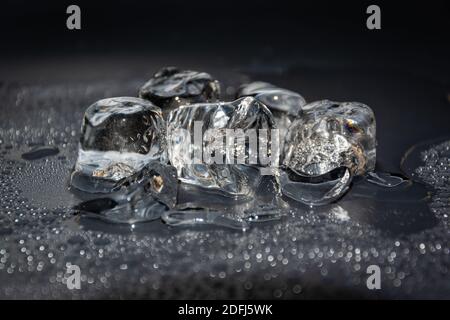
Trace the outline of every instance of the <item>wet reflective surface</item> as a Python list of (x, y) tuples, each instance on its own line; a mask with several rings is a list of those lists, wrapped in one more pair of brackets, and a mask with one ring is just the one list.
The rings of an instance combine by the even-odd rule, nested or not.
[[(221, 210), (229, 206), (229, 199), (221, 203), (216, 200), (203, 225), (192, 227), (188, 221), (198, 218), (198, 204), (191, 204), (199, 190), (182, 190), (185, 205), (162, 213), (164, 219), (185, 222), (186, 227), (171, 227), (159, 219), (143, 223), (122, 223), (98, 218), (92, 207), (85, 208), (88, 200), (69, 188), (69, 178), (76, 161), (81, 119), (86, 106), (108, 96), (133, 95), (145, 79), (133, 78), (121, 81), (36, 85), (2, 84), (0, 90), (2, 117), (0, 131), (0, 283), (0, 296), (4, 298), (134, 298), (280, 298), (343, 297), (449, 297), (448, 269), (450, 264), (448, 216), (450, 212), (448, 169), (448, 143), (435, 147), (431, 144), (422, 145), (421, 152), (408, 153), (406, 160), (414, 165), (402, 173), (412, 180), (388, 188), (363, 179), (354, 179), (348, 193), (337, 202), (323, 207), (311, 208), (285, 197), (278, 201), (266, 198), (272, 193), (263, 188), (257, 193), (270, 205), (260, 209), (255, 202), (249, 207), (244, 203), (234, 203), (238, 219), (228, 220)], [(397, 150), (420, 141), (425, 129), (418, 130), (417, 137), (405, 136), (405, 140), (385, 138), (390, 129), (383, 110), (377, 111), (379, 104), (369, 102), (380, 124), (379, 161), (380, 171), (400, 173), (400, 159), (396, 156)], [(382, 290), (375, 292), (366, 289), (366, 267), (372, 264), (380, 265), (382, 273)], [(82, 274), (82, 290), (67, 290), (65, 270), (68, 262), (80, 266)], [(253, 74), (244, 68), (240, 71), (222, 78), (233, 79), (226, 87), (238, 88), (244, 74)], [(292, 90), (276, 75), (265, 75), (263, 79)], [(208, 219), (220, 225), (241, 222), (237, 230), (209, 224)], [(252, 223), (255, 216), (252, 211), (263, 212), (260, 223)], [(284, 79), (302, 78), (293, 70)], [(106, 201), (98, 206), (114, 208), (116, 204)], [(84, 202), (84, 209), (73, 209)], [(220, 70), (214, 73), (219, 79), (222, 75)], [(308, 95), (308, 87), (300, 91)]]

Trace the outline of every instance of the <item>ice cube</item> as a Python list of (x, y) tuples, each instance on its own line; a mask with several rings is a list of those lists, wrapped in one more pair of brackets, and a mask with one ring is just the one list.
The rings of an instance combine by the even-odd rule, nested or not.
[[(311, 177), (320, 177), (342, 167), (348, 169), (349, 178), (344, 171), (336, 179), (334, 184), (327, 184), (332, 189), (346, 191), (346, 187), (353, 176), (361, 175), (374, 170), (376, 159), (376, 125), (374, 113), (368, 106), (357, 102), (346, 102), (340, 103), (327, 100), (322, 100), (305, 105), (300, 118), (294, 121), (289, 128), (285, 140), (282, 164), (284, 168), (288, 168), (296, 175)], [(290, 181), (296, 183), (284, 171), (282, 179), (282, 189), (284, 194), (303, 202), (302, 192), (303, 188), (299, 187), (297, 192), (291, 187), (287, 195), (286, 184)], [(310, 204), (322, 204), (325, 200), (313, 197), (306, 202)], [(328, 198), (332, 201), (340, 196), (335, 194)], [(323, 181), (327, 180), (322, 177)]]
[(220, 91), (220, 86), (218, 81), (213, 79), (208, 73), (188, 70), (181, 70), (175, 67), (167, 67), (160, 70), (147, 82), (139, 89), (139, 96), (152, 102), (157, 106), (161, 107), (165, 118), (170, 111), (180, 106), (195, 103), (214, 102), (219, 99)]
[[(299, 94), (295, 92), (277, 87), (269, 83), (257, 81), (241, 86), (237, 94), (238, 97), (248, 96), (252, 96), (259, 101), (266, 105), (272, 113), (281, 137), (285, 136), (288, 128), (294, 119), (300, 116), (302, 108), (306, 103), (305, 99)], [(281, 148), (283, 144), (283, 141), (281, 141)]]
[(238, 98), (246, 96), (252, 96), (267, 106), (272, 113), (279, 111), (281, 113), (296, 117), (299, 116), (302, 108), (306, 103), (305, 99), (298, 93), (285, 89), (277, 87), (269, 83), (257, 81), (259, 82), (254, 82), (241, 86), (237, 94)]
[(276, 89), (278, 88), (274, 85), (266, 82), (260, 81), (256, 81), (248, 83), (247, 83), (240, 86), (237, 92), (237, 96), (238, 98), (248, 96), (253, 96), (253, 97), (258, 94), (261, 90), (272, 89)]
[(171, 112), (168, 121), (168, 153), (171, 164), (177, 168), (178, 178), (183, 182), (219, 190), (232, 195), (247, 194), (252, 190), (250, 186), (256, 181), (252, 170), (245, 167), (250, 165), (261, 166), (278, 165), (278, 137), (273, 118), (269, 110), (261, 103), (251, 97), (246, 97), (227, 103), (222, 102), (218, 103), (195, 104), (181, 107)]
[(161, 114), (161, 110), (150, 102), (142, 99), (130, 97), (117, 97), (100, 100), (89, 107), (85, 113), (82, 125), (78, 157), (72, 177), (72, 183), (75, 187), (87, 191), (110, 192), (124, 179), (138, 172), (151, 161), (167, 161), (166, 150), (166, 126)]

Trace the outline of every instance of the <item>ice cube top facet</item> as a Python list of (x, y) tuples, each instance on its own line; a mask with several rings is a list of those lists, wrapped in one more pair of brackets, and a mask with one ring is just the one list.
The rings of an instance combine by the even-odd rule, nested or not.
[(156, 105), (162, 108), (164, 112), (166, 108), (172, 109), (182, 105), (194, 103), (213, 102), (219, 100), (220, 90), (220, 86), (218, 81), (213, 79), (208, 73), (188, 70), (181, 70), (175, 67), (167, 67), (160, 70), (147, 82), (139, 89), (139, 96), (152, 102)]
[(97, 101), (86, 110), (83, 121), (82, 128), (82, 132), (80, 141), (81, 147), (84, 151), (116, 151), (122, 153), (152, 154), (156, 155), (163, 152), (165, 147), (165, 122), (162, 118), (161, 109), (157, 107), (150, 102), (139, 98), (129, 97), (116, 97)]
[(299, 94), (295, 92), (277, 87), (269, 83), (257, 81), (241, 86), (237, 94), (238, 97), (248, 96), (252, 96), (267, 106), (272, 111), (279, 111), (294, 116), (298, 116), (300, 113), (302, 108), (306, 103), (305, 99)]
[(352, 175), (361, 175), (374, 169), (376, 160), (376, 125), (374, 113), (368, 106), (357, 102), (346, 102), (340, 103), (327, 100), (322, 100), (304, 105), (301, 117), (292, 123), (288, 130), (284, 146), (283, 165), (301, 174), (313, 176), (321, 175), (339, 167), (348, 167)]

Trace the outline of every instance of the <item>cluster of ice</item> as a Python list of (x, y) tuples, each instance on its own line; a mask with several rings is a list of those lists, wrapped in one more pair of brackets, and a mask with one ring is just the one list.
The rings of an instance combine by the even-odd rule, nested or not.
[[(176, 207), (177, 189), (178, 182), (232, 198), (252, 197), (262, 175), (274, 174), (282, 194), (300, 202), (310, 205), (326, 204), (339, 198), (347, 191), (354, 177), (364, 175), (374, 170), (376, 158), (375, 118), (371, 109), (362, 103), (352, 102), (336, 102), (325, 100), (309, 103), (299, 94), (264, 82), (254, 82), (241, 86), (237, 94), (237, 100), (230, 102), (220, 102), (220, 83), (206, 73), (167, 67), (158, 72), (139, 89), (139, 98), (129, 97), (108, 98), (96, 102), (86, 110), (83, 121), (78, 158), (72, 177), (72, 185), (84, 191), (110, 194), (139, 182), (140, 187), (144, 182), (145, 188), (139, 188), (139, 207), (149, 207), (148, 203), (143, 201), (142, 192), (149, 192), (151, 196), (170, 208)], [(156, 164), (160, 164), (158, 168), (158, 174), (154, 175)]]

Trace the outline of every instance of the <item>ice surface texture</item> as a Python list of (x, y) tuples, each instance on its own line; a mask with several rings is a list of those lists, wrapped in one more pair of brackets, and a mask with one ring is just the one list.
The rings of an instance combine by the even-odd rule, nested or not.
[[(166, 126), (161, 114), (161, 110), (150, 102), (142, 99), (130, 97), (115, 97), (101, 100), (93, 104), (86, 110), (82, 125), (79, 152), (74, 175), (82, 174), (92, 179), (108, 180), (116, 182), (132, 175), (140, 170), (151, 161), (166, 161)], [(75, 183), (76, 188), (81, 186)]]
[(193, 103), (214, 102), (219, 99), (220, 91), (220, 86), (218, 81), (213, 79), (208, 73), (188, 70), (181, 70), (175, 67), (167, 67), (160, 70), (147, 82), (139, 89), (139, 96), (152, 102), (156, 105), (162, 108), (164, 115), (166, 115), (172, 110), (180, 106)]
[[(308, 104), (303, 107), (302, 116), (293, 122), (288, 131), (285, 141), (282, 165), (290, 170), (282, 173), (282, 185), (283, 193), (299, 201), (313, 205), (326, 203), (338, 198), (347, 190), (353, 176), (361, 175), (374, 170), (376, 159), (376, 139), (375, 135), (376, 127), (374, 114), (368, 106), (357, 102), (346, 102), (340, 103), (327, 100), (323, 100)], [(295, 176), (312, 178), (308, 184), (320, 189), (320, 192), (315, 195), (307, 194), (315, 188), (305, 187), (305, 179), (291, 179)], [(324, 175), (330, 176), (333, 171), (333, 178), (327, 182)], [(338, 170), (338, 168), (346, 168), (346, 170)]]
[[(271, 129), (276, 127), (271, 113), (264, 105), (251, 97), (245, 97), (229, 103), (216, 103), (196, 104), (188, 106), (183, 106), (171, 112), (168, 121), (168, 153), (171, 164), (177, 168), (179, 179), (184, 182), (202, 186), (208, 188), (220, 189), (231, 194), (247, 194), (252, 189), (248, 185), (255, 181), (250, 181), (246, 172), (253, 171), (245, 168), (245, 164), (266, 165), (261, 160), (258, 149), (250, 148), (248, 143), (239, 143), (235, 139), (229, 140), (235, 152), (227, 152), (232, 149), (224, 148), (227, 144), (227, 134), (231, 131), (240, 129), (245, 134), (251, 128), (258, 136), (258, 147), (265, 144), (268, 152), (271, 141)], [(200, 143), (195, 141), (197, 127), (200, 128)], [(261, 135), (259, 129), (266, 129), (266, 136)], [(214, 135), (207, 136), (209, 130), (214, 130)], [(214, 155), (214, 159), (205, 158)]]
[(311, 103), (303, 107), (303, 115), (290, 126), (285, 141), (283, 164), (295, 171), (307, 175), (316, 176), (324, 174), (341, 166), (349, 168), (353, 175), (361, 175), (374, 169), (376, 159), (375, 118), (371, 109), (362, 103), (352, 102), (341, 103), (325, 100)]

